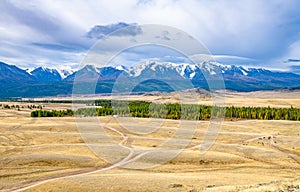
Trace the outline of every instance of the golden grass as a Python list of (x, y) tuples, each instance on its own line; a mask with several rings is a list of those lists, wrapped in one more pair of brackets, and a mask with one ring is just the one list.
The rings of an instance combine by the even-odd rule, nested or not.
[[(243, 121), (225, 121), (213, 146), (206, 153), (202, 154), (197, 147), (191, 148), (202, 143), (209, 121), (200, 121), (195, 133), (190, 139), (184, 137), (179, 139), (189, 139), (188, 147), (175, 158), (151, 169), (140, 170), (117, 168), (102, 172), (51, 181), (27, 190), (26, 191), (118, 191), (247, 191), (277, 191), (293, 186), (299, 186), (300, 168), (299, 162), (300, 158), (300, 122), (284, 121), (241, 120)], [(111, 165), (105, 159), (95, 153), (86, 145), (77, 128), (73, 117), (53, 118), (30, 118), (30, 109), (25, 109), (20, 111), (12, 109), (0, 109), (0, 191), (7, 191), (29, 185), (38, 181), (75, 173), (86, 172)], [(157, 149), (162, 146), (166, 140), (173, 138), (180, 125), (180, 121), (155, 119), (143, 119), (99, 117), (100, 124), (117, 129), (129, 137), (125, 145), (137, 149)], [(43, 104), (47, 110), (71, 108), (71, 104)], [(121, 136), (114, 131), (106, 129), (104, 133), (111, 137), (116, 144), (122, 140)], [(155, 125), (159, 128), (148, 134), (137, 134), (136, 132), (150, 125)], [(115, 150), (113, 155), (118, 159), (122, 159), (127, 154)], [(194, 123), (187, 121), (184, 128), (187, 132)], [(78, 120), (87, 124), (92, 123), (90, 118), (82, 118)], [(145, 163), (152, 160), (140, 158), (136, 163)], [(89, 131), (97, 137), (98, 131), (92, 129)], [(101, 147), (108, 147), (104, 143)], [(101, 138), (96, 141), (101, 143)], [(294, 95), (287, 95), (286, 98)], [(259, 99), (264, 99), (261, 95)], [(290, 100), (289, 104), (294, 101)]]

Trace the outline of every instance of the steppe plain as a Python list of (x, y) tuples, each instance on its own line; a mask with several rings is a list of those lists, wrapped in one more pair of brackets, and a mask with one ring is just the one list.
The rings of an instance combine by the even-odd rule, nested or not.
[[(235, 120), (231, 121), (225, 120), (212, 147), (203, 154), (199, 148), (210, 123), (209, 121), (197, 121), (197, 128), (192, 138), (186, 138), (188, 144), (177, 156), (150, 169), (132, 169), (126, 168), (126, 163), (117, 164), (125, 158), (134, 159), (139, 154), (130, 154), (132, 149), (141, 149), (154, 150), (163, 144), (168, 139), (176, 139), (176, 132), (181, 122), (177, 120), (131, 118), (107, 116), (96, 118), (105, 129), (100, 133), (106, 135), (113, 139), (114, 143), (104, 144), (98, 138), (97, 143), (102, 149), (118, 146), (117, 150), (111, 150), (114, 161), (108, 161), (90, 148), (81, 136), (78, 127), (78, 120), (87, 124), (94, 122), (88, 117), (67, 117), (31, 118), (28, 105), (42, 105), (44, 110), (59, 109), (69, 109), (73, 108), (72, 104), (64, 104), (44, 103), (42, 98), (39, 103), (21, 102), (1, 102), (4, 104), (25, 106), (20, 111), (13, 109), (0, 109), (0, 191), (62, 191), (133, 191), (183, 191), (187, 192), (206, 191), (299, 191), (300, 181), (300, 122), (292, 121)], [(246, 106), (300, 107), (300, 91), (263, 91), (247, 93), (227, 92), (225, 99), (226, 106)], [(127, 96), (122, 99), (168, 102), (178, 102), (178, 95), (174, 94)], [(148, 134), (137, 134), (123, 127), (134, 127), (139, 130), (150, 124), (157, 124), (160, 128)], [(210, 97), (198, 93), (200, 104), (211, 104)], [(138, 165), (159, 161), (154, 155), (153, 159), (143, 159), (136, 158)], [(189, 131), (189, 124), (195, 124), (186, 120), (184, 130)], [(90, 130), (90, 133), (100, 137), (99, 130)], [(109, 99), (109, 96), (102, 96), (97, 99)], [(187, 98), (196, 96), (186, 92)], [(85, 107), (78, 104), (74, 107)], [(168, 154), (162, 152), (161, 156)]]

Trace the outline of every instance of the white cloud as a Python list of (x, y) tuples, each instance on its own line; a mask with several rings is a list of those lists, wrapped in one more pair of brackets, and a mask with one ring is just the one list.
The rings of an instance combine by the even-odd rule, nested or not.
[[(185, 31), (204, 43), (213, 54), (224, 55), (234, 55), (253, 59), (258, 63), (265, 63), (265, 65), (285, 68), (282, 63), (271, 63), (277, 58), (296, 56), (300, 52), (297, 43), (300, 37), (298, 33), (300, 29), (299, 1), (281, 1), (277, 0), (271, 1), (247, 0), (242, 1), (224, 0), (205, 1), (189, 0), (164, 0), (142, 1), (133, 0), (87, 1), (75, 0), (71, 1), (49, 0), (34, 0), (27, 2), (18, 0), (8, 1), (0, 1), (0, 40), (2, 52), (0, 58), (5, 61), (13, 61), (20, 65), (28, 65), (45, 61), (57, 64), (64, 63), (79, 63), (84, 53), (93, 43), (85, 38), (86, 33), (96, 25), (106, 25), (119, 22), (146, 24), (160, 24), (175, 27)], [(75, 51), (59, 50), (50, 49), (56, 46), (69, 48), (76, 47)]]
[(300, 40), (297, 41), (292, 43), (288, 48), (287, 54), (285, 56), (286, 58), (291, 59), (300, 59)]
[(271, 66), (286, 70), (291, 70), (289, 71), (294, 72), (300, 74), (299, 70), (300, 66), (300, 40), (299, 40), (290, 44), (290, 46), (288, 46), (285, 53), (284, 54), (274, 58), (265, 65), (270, 66)]
[(228, 64), (236, 64), (234, 65), (239, 64), (239, 65), (241, 64), (245, 65), (249, 64), (254, 65), (252, 64), (258, 62), (254, 59), (249, 58), (245, 57), (236, 56), (230, 55), (213, 55), (213, 59), (214, 59), (218, 62)]

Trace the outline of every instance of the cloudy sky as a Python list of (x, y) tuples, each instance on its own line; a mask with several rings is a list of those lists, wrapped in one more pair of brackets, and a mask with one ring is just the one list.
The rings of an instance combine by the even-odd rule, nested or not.
[[(245, 0), (241, 1), (229, 0), (126, 0), (95, 1), (69, 0), (64, 1), (58, 0), (34, 0), (30, 1), (16, 0), (1, 0), (0, 5), (0, 61), (26, 68), (31, 68), (37, 66), (43, 66), (65, 68), (76, 67), (84, 58), (91, 47), (106, 35), (115, 30), (133, 23), (138, 25), (151, 24), (167, 25), (183, 31), (204, 44), (217, 61), (227, 63), (249, 66), (256, 66), (275, 69), (300, 71), (300, 2), (296, 0)], [(140, 33), (137, 26), (133, 31), (129, 31), (124, 35), (134, 35)]]

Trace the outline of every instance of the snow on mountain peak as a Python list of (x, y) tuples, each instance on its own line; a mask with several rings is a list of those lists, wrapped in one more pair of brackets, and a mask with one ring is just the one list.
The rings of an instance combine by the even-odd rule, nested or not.
[(30, 73), (36, 69), (37, 68), (33, 68), (29, 69), (25, 69), (25, 70), (28, 74), (33, 75)]
[(118, 70), (123, 71), (126, 69), (123, 65), (121, 65), (113, 67)]
[(74, 70), (70, 69), (58, 69), (57, 71), (60, 75), (62, 78), (63, 79), (67, 78), (67, 77), (75, 72)]
[[(216, 75), (220, 73), (227, 75), (235, 75), (248, 76), (256, 72), (263, 72), (263, 69), (247, 68), (241, 67), (239, 66), (222, 64), (214, 61), (205, 61), (197, 64), (187, 63), (176, 63), (168, 62), (153, 60), (147, 60), (127, 68), (122, 65), (113, 66), (107, 67), (97, 67), (94, 65), (87, 65), (82, 68), (86, 70), (86, 72), (95, 72), (99, 74), (102, 72), (103, 74), (102, 68), (112, 68), (116, 70), (123, 71), (129, 76), (134, 77), (138, 77), (144, 74), (155, 73), (155, 75), (159, 75), (166, 76), (177, 74), (182, 77), (186, 79), (191, 79), (198, 78), (200, 73), (212, 75)], [(32, 75), (32, 71), (39, 69), (49, 73), (55, 74), (58, 73), (63, 80), (75, 72), (75, 70), (72, 70), (69, 66), (69, 68), (56, 69), (56, 68), (51, 69), (44, 67), (40, 67), (26, 71)], [(113, 73), (108, 70), (104, 73)]]
[(127, 69), (128, 74), (133, 77), (137, 77), (141, 75), (142, 74), (144, 70), (148, 69), (152, 71), (160, 72), (164, 72), (168, 70), (172, 70), (176, 71), (179, 75), (185, 78), (186, 78), (186, 70), (189, 71), (194, 72), (192, 71), (196, 70), (196, 66), (192, 64), (186, 63), (180, 63), (164, 62), (147, 60), (139, 64), (134, 66)]

